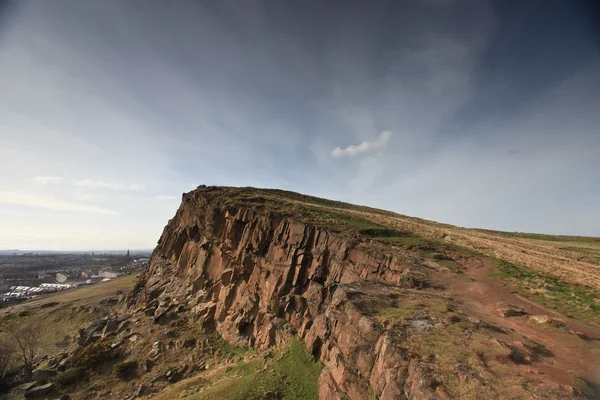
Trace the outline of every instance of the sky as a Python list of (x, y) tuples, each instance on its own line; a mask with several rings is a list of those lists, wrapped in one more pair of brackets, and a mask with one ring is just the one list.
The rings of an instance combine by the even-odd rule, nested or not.
[(3, 0), (0, 9), (0, 249), (100, 250), (152, 248), (180, 203), (182, 194), (201, 184), (280, 188), (379, 208), (455, 225), (514, 231), (600, 236), (600, 12), (594, 1), (515, 0), (263, 1)]

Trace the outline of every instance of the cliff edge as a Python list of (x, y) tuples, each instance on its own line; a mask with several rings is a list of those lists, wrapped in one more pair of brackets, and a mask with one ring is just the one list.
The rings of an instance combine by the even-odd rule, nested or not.
[[(310, 354), (325, 365), (318, 382), (319, 397), (323, 399), (363, 399), (534, 398), (583, 398), (589, 388), (578, 387), (571, 372), (579, 367), (572, 362), (561, 363), (563, 356), (539, 342), (539, 333), (549, 328), (535, 326), (526, 318), (538, 310), (507, 303), (510, 294), (491, 304), (477, 297), (474, 274), (490, 265), (487, 257), (438, 238), (425, 240), (413, 233), (370, 221), (363, 214), (373, 215), (379, 222), (391, 216), (388, 212), (279, 191), (244, 188), (201, 187), (183, 196), (181, 206), (165, 228), (147, 268), (128, 299), (129, 307), (152, 317), (156, 324), (171, 324), (184, 310), (189, 312), (194, 324), (207, 331), (215, 331), (231, 344), (264, 349), (283, 343), (294, 335), (302, 339)], [(564, 334), (565, 338), (580, 337), (571, 326)], [(583, 343), (570, 349), (585, 352)]]

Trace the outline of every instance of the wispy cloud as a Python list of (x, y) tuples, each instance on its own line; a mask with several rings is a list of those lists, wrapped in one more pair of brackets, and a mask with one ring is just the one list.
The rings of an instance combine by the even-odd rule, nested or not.
[(117, 212), (97, 206), (61, 200), (53, 197), (40, 196), (21, 193), (9, 192), (0, 192), (0, 203), (42, 208), (63, 211), (112, 215), (118, 215)]
[[(242, 2), (233, 10), (227, 2), (215, 2), (214, 8), (189, 0), (173, 11), (159, 1), (140, 18), (136, 2), (60, 0), (72, 13), (34, 1), (14, 2), (19, 11), (11, 13), (10, 32), (0, 45), (0, 118), (3, 127), (0, 136), (0, 190), (50, 197), (43, 208), (0, 205), (0, 229), (43, 228), (71, 236), (70, 227), (87, 229), (63, 247), (133, 247), (136, 239), (151, 248), (185, 192), (200, 184), (276, 187), (389, 209), (412, 215), (460, 225), (559, 233), (600, 234), (598, 220), (600, 155), (598, 74), (600, 58), (587, 14), (569, 2), (553, 2), (543, 14), (532, 13), (529, 1), (507, 10), (497, 8), (492, 0), (473, 1), (435, 0), (407, 2), (383, 0), (372, 8), (359, 1), (344, 2), (344, 11), (315, 2), (299, 2), (265, 11), (260, 2)], [(119, 219), (99, 214), (49, 210), (74, 205), (119, 211)], [(536, 46), (557, 35), (564, 39), (556, 47)], [(8, 234), (0, 237), (1, 244), (23, 246)], [(31, 235), (32, 248), (41, 247), (45, 235)], [(93, 233), (98, 229), (111, 233), (101, 238)], [(556, 18), (571, 22), (556, 27)]]
[(376, 140), (372, 141), (364, 141), (357, 145), (351, 145), (343, 149), (339, 147), (337, 147), (331, 152), (331, 156), (335, 158), (339, 158), (347, 156), (351, 157), (364, 154), (371, 154), (382, 150), (389, 141), (393, 133), (389, 131), (383, 131)]
[(120, 183), (108, 181), (85, 179), (87, 180), (77, 180), (72, 182), (74, 186), (92, 189), (109, 189), (118, 190), (139, 191), (145, 189), (145, 185), (137, 183), (129, 184)]
[(30, 181), (31, 181), (38, 184), (57, 184), (61, 182), (62, 178), (61, 177), (53, 176), (37, 176), (30, 179)]

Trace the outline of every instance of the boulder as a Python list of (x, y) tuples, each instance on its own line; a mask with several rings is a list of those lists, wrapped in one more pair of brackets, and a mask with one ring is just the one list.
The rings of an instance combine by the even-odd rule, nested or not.
[(524, 308), (516, 305), (511, 304), (497, 303), (497, 312), (500, 316), (505, 318), (510, 317), (515, 317), (528, 315)]
[(557, 328), (564, 328), (566, 327), (565, 322), (557, 318), (551, 317), (547, 315), (530, 315), (529, 320), (537, 324), (551, 326)]

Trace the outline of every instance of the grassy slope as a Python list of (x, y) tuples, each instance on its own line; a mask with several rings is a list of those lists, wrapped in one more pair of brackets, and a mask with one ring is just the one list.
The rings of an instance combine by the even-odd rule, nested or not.
[(592, 290), (576, 285), (517, 266), (503, 260), (493, 259), (495, 267), (490, 273), (493, 277), (515, 288), (520, 294), (537, 303), (554, 310), (568, 317), (577, 317), (582, 320), (595, 322), (600, 324), (600, 296)]
[(8, 322), (23, 326), (34, 323), (42, 332), (40, 354), (53, 355), (62, 351), (64, 347), (70, 344), (70, 340), (64, 341), (65, 337), (77, 337), (78, 329), (86, 326), (98, 318), (93, 314), (88, 312), (89, 307), (93, 306), (100, 299), (115, 295), (118, 289), (124, 292), (132, 288), (136, 280), (136, 273), (109, 281), (94, 285), (51, 294), (43, 296), (43, 305), (39, 298), (20, 304), (19, 310), (4, 314), (0, 319), (0, 336), (1, 334), (1, 325)]
[(535, 233), (507, 232), (488, 230), (482, 230), (478, 229), (477, 231), (498, 236), (507, 238), (518, 239), (526, 243), (530, 243), (534, 245), (539, 245), (548, 246), (558, 250), (564, 250), (569, 252), (578, 253), (577, 259), (591, 264), (600, 265), (600, 238), (596, 237), (556, 235), (539, 234)]
[(275, 349), (272, 354), (265, 358), (262, 354), (256, 351), (247, 350), (248, 355), (244, 360), (213, 372), (205, 372), (171, 387), (159, 395), (156, 399), (161, 400), (176, 398), (195, 400), (213, 399), (230, 400), (288, 399), (293, 400), (318, 399), (317, 382), (323, 366), (319, 361), (313, 361), (309, 356), (305, 346), (298, 338), (294, 337), (289, 339), (288, 343)]

